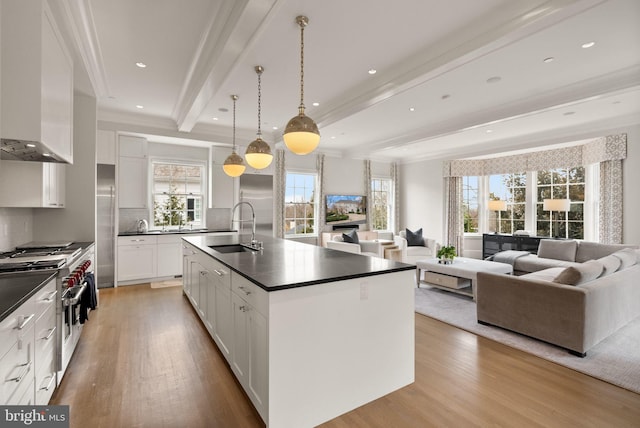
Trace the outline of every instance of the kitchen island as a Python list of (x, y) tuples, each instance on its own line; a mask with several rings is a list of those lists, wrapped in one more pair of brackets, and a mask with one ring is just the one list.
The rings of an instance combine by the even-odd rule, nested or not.
[(183, 279), (185, 293), (264, 421), (270, 427), (311, 427), (322, 423), (409, 384), (414, 381), (414, 267), (393, 261), (337, 251), (292, 241), (259, 236), (265, 247), (260, 251), (224, 252), (238, 250), (237, 243), (250, 240), (248, 235), (184, 237)]

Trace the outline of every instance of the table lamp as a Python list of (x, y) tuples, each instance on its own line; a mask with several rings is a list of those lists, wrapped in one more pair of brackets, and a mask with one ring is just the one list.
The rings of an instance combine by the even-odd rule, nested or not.
[(492, 211), (496, 211), (497, 212), (496, 217), (496, 227), (494, 233), (496, 233), (497, 234), (499, 230), (499, 226), (501, 218), (501, 212), (506, 210), (506, 201), (502, 200), (489, 200), (488, 205), (488, 209)]
[[(551, 217), (555, 211), (556, 215), (560, 210), (565, 212), (569, 211), (570, 207), (570, 199), (543, 199), (543, 210), (550, 211)], [(553, 237), (553, 220), (552, 220), (550, 232), (550, 236)], [(558, 233), (556, 233), (555, 237), (558, 238)], [(555, 231), (559, 233), (559, 230)]]

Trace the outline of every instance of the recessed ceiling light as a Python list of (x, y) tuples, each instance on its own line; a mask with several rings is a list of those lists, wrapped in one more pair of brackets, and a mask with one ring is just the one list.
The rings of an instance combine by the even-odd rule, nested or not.
[(148, 66), (145, 63), (141, 62), (136, 62), (136, 66), (140, 68), (145, 68)]
[(410, 107), (409, 109), (411, 112), (415, 111), (415, 108), (414, 107)]
[(216, 121), (220, 119), (218, 117), (214, 117), (213, 116), (212, 120)]
[(317, 102), (313, 102), (312, 105), (317, 107), (317, 106), (321, 105)]
[(568, 111), (562, 114), (566, 116), (574, 115), (576, 113), (573, 111)]
[(141, 109), (145, 108), (144, 107), (143, 105), (136, 105), (136, 108)]
[(273, 126), (272, 128), (273, 130), (277, 130), (279, 128), (277, 126)]
[(220, 112), (226, 112), (230, 111), (226, 108), (222, 107), (218, 109)]
[(494, 76), (492, 77), (488, 78), (486, 82), (490, 84), (499, 82), (501, 81), (501, 77), (499, 76)]
[(488, 129), (487, 128), (486, 133), (491, 133), (494, 131), (490, 129)]
[(377, 73), (377, 70), (372, 68), (368, 70), (368, 74), (373, 75)]
[(581, 47), (586, 49), (587, 48), (593, 47), (596, 43), (592, 41), (591, 42), (583, 43)]
[(443, 100), (445, 100), (451, 97), (450, 96), (449, 94), (445, 94), (441, 96), (442, 101)]
[(336, 138), (336, 136), (331, 136), (330, 138), (333, 140), (337, 139)]
[(555, 58), (553, 57), (548, 57), (543, 60), (544, 63), (548, 63), (553, 62)]

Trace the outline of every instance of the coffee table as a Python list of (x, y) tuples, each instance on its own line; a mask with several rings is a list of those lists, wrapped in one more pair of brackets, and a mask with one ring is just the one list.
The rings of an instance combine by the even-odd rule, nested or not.
[[(513, 274), (513, 267), (509, 264), (462, 257), (455, 257), (452, 264), (441, 264), (437, 258), (427, 259), (420, 260), (416, 262), (416, 279), (418, 288), (422, 284), (426, 284), (430, 286), (465, 295), (475, 298), (475, 291), (478, 272), (487, 272), (507, 274)], [(424, 272), (425, 279), (422, 278)]]

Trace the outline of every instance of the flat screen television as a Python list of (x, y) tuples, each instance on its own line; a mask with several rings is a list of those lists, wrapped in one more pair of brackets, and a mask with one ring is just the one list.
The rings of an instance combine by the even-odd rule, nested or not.
[(334, 195), (326, 195), (326, 223), (335, 226), (344, 227), (362, 225), (366, 224), (367, 218), (367, 210), (366, 197), (362, 195)]

